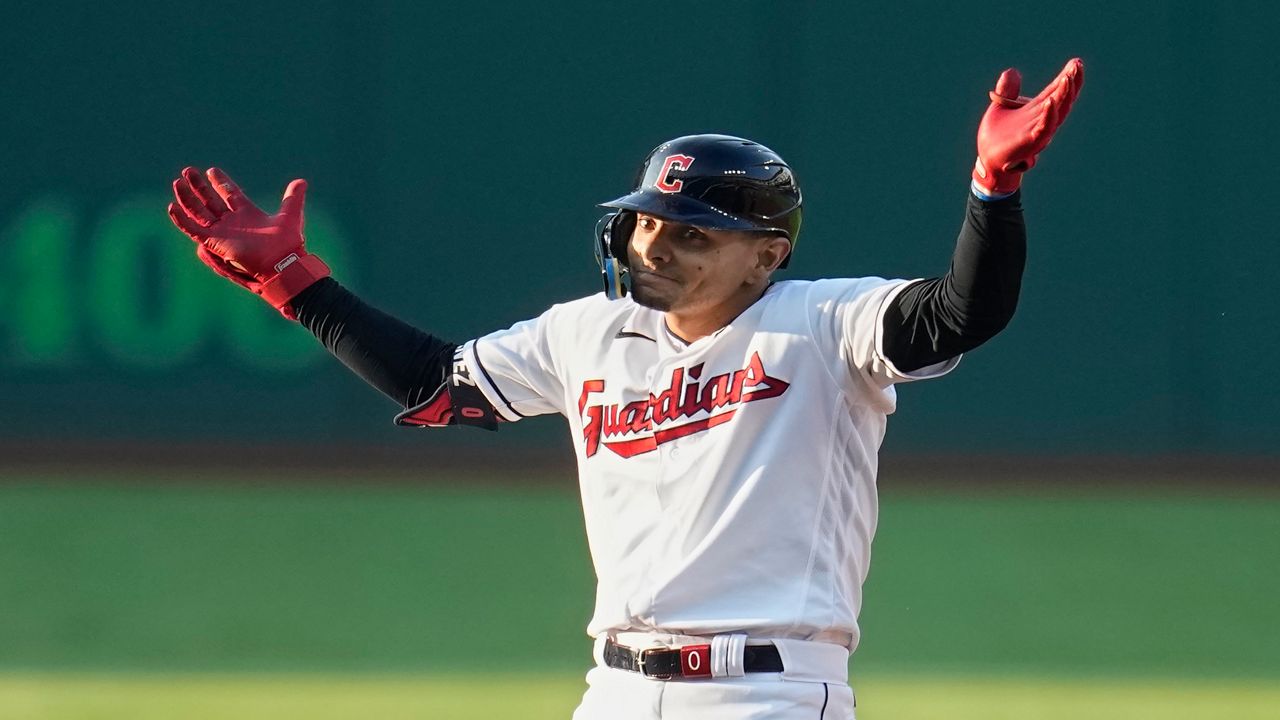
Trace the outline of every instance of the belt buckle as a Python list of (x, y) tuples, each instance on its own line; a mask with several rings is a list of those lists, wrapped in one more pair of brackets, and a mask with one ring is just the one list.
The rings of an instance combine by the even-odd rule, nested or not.
[(660, 646), (656, 646), (643, 649), (639, 652), (638, 661), (640, 673), (646, 678), (662, 680), (668, 680), (675, 676), (669, 673), (664, 674), (650, 673), (646, 666), (647, 655), (651, 652), (657, 652), (669, 650), (668, 648)]

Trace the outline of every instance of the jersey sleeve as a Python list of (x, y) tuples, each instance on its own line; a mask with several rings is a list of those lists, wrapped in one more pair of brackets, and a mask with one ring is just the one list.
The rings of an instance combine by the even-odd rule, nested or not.
[(554, 306), (538, 318), (517, 323), (509, 328), (492, 333), (468, 342), (460, 349), (464, 372), (492, 405), (502, 419), (511, 422), (530, 416), (552, 413), (564, 413), (565, 384), (556, 360), (555, 341), (555, 326), (560, 319), (559, 306)]
[(959, 362), (959, 356), (908, 372), (900, 369), (885, 355), (883, 330), (885, 315), (894, 298), (914, 281), (875, 278), (819, 280), (812, 284), (809, 306), (813, 314), (812, 319), (814, 337), (824, 352), (833, 353), (839, 360), (838, 369), (866, 381), (872, 387), (882, 390), (898, 383), (939, 377), (951, 371)]

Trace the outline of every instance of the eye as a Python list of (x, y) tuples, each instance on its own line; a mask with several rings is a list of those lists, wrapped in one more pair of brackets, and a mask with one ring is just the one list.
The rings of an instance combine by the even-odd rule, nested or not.
[(703, 242), (707, 240), (707, 235), (703, 232), (695, 227), (690, 227), (681, 234), (682, 239), (689, 242)]
[(655, 222), (652, 217), (644, 216), (639, 216), (637, 220), (637, 226), (646, 231), (652, 231), (655, 227)]

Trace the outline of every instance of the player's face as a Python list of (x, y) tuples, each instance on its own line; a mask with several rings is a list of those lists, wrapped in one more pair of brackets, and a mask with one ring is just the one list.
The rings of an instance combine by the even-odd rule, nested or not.
[(747, 304), (754, 301), (767, 282), (768, 276), (786, 252), (786, 240), (755, 233), (710, 229), (664, 220), (655, 216), (639, 214), (628, 250), (632, 294), (637, 303), (662, 311), (685, 314), (714, 313), (745, 299)]

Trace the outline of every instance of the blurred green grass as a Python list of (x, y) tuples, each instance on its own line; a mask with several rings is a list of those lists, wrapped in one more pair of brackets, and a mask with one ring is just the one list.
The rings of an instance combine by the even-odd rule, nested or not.
[[(243, 477), (191, 479), (159, 474), (124, 482), (92, 476), (5, 478), (0, 497), (0, 671), (439, 673), (537, 668), (579, 678), (590, 662), (586, 627), (594, 588), (576, 497), (570, 488), (531, 478), (530, 486), (463, 485), (290, 484)], [(855, 679), (867, 673), (907, 677), (936, 674), (1077, 678), (1280, 678), (1279, 598), (1280, 496), (1274, 492), (1124, 485), (1102, 487), (923, 485), (885, 491), (862, 619), (864, 638), (852, 664)]]
[[(585, 686), (580, 677), (498, 673), (464, 676), (424, 677), (200, 676), (96, 676), (20, 675), (0, 676), (0, 705), (7, 720), (169, 720), (174, 717), (189, 720), (335, 720), (351, 718), (469, 720), (516, 717), (526, 720), (568, 720)], [(1273, 684), (1212, 681), (1033, 680), (1029, 679), (872, 676), (857, 684), (859, 720), (1078, 720), (1130, 720), (1273, 719), (1280, 704), (1280, 689)]]

